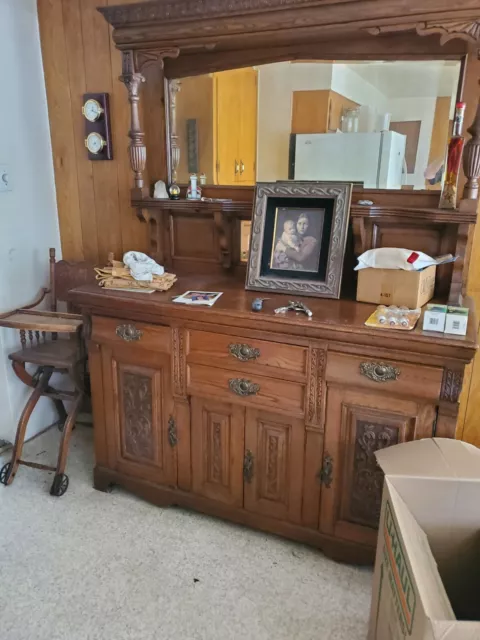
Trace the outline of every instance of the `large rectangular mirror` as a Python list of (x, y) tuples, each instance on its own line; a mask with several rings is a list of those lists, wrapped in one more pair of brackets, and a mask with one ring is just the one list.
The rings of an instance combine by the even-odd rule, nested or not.
[(176, 120), (170, 125), (178, 137), (179, 163), (172, 161), (172, 171), (179, 184), (187, 183), (191, 174), (203, 175), (202, 182), (211, 185), (253, 185), (257, 182), (291, 179), (302, 180), (351, 181), (370, 189), (441, 189), (447, 144), (451, 132), (456, 100), (459, 96), (461, 62), (456, 60), (414, 61), (282, 62), (173, 80), (176, 96), (170, 116)]

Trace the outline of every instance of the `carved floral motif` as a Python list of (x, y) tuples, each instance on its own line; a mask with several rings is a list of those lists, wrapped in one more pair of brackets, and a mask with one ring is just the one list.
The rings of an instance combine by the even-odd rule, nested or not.
[(441, 400), (442, 400), (454, 403), (458, 403), (462, 389), (463, 383), (463, 371), (456, 371), (445, 369), (442, 383), (441, 396)]
[(173, 368), (174, 394), (184, 397), (186, 393), (185, 388), (185, 339), (184, 332), (181, 328), (173, 327), (172, 332)]
[(152, 421), (152, 381), (150, 377), (128, 372), (122, 374), (123, 418), (124, 442), (125, 452), (132, 457), (154, 459), (154, 447)]
[(212, 435), (212, 450), (211, 473), (211, 481), (221, 483), (223, 474), (222, 455), (222, 426), (220, 422), (213, 422), (212, 427), (213, 434)]
[(314, 425), (320, 425), (322, 417), (322, 413), (323, 393), (324, 393), (323, 384), (324, 373), (326, 361), (326, 352), (322, 349), (311, 349), (310, 356), (308, 379), (307, 402), (307, 424)]
[(375, 460), (375, 452), (381, 449), (398, 444), (399, 434), (398, 429), (394, 427), (364, 420), (356, 420), (356, 436), (354, 454), (353, 473), (351, 485), (350, 510), (350, 519), (377, 528), (380, 515), (383, 485), (383, 473)]
[(268, 440), (268, 452), (267, 475), (266, 479), (267, 481), (267, 495), (277, 495), (278, 477), (278, 468), (279, 446), (279, 440), (278, 436), (269, 435)]

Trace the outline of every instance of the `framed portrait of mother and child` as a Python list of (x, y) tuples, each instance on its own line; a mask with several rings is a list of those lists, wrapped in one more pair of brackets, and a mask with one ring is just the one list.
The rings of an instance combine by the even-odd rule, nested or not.
[(247, 272), (246, 288), (250, 290), (286, 292), (329, 298), (340, 298), (340, 293), (351, 199), (352, 185), (344, 183), (303, 182), (257, 183), (254, 211), (251, 230), (249, 258)]

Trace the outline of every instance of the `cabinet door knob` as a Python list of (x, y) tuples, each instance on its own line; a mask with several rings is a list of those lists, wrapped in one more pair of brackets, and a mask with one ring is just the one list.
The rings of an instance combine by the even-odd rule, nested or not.
[(324, 457), (323, 465), (317, 476), (319, 483), (325, 485), (326, 488), (330, 488), (332, 484), (333, 480), (333, 459), (327, 451)]
[(129, 324), (127, 325), (121, 325), (117, 326), (116, 331), (116, 335), (126, 341), (131, 342), (140, 340), (144, 333), (133, 325)]
[(242, 160), (240, 162), (240, 172), (241, 176), (243, 174), (245, 170), (245, 166)]
[(255, 395), (260, 391), (260, 385), (245, 379), (229, 379), (229, 387), (236, 395), (244, 397)]
[(248, 449), (245, 454), (243, 468), (243, 474), (245, 482), (250, 484), (252, 481), (254, 473), (254, 458), (253, 453)]
[(240, 165), (236, 159), (235, 162), (235, 175), (239, 175), (238, 174), (240, 171)]
[(362, 375), (375, 382), (384, 382), (397, 380), (401, 373), (400, 369), (384, 363), (364, 362), (360, 364), (360, 371)]
[(252, 347), (246, 344), (235, 343), (237, 344), (230, 344), (228, 348), (231, 355), (243, 362), (257, 359), (260, 355), (260, 350), (256, 348)]

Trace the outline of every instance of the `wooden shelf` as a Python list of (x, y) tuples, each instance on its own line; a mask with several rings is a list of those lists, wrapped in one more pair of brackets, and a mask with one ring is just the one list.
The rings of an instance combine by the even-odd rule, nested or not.
[(384, 219), (393, 218), (397, 219), (400, 218), (420, 220), (433, 223), (456, 224), (476, 224), (477, 218), (477, 214), (463, 211), (432, 208), (402, 207), (386, 206), (366, 206), (355, 204), (351, 206), (351, 218), (380, 218)]

